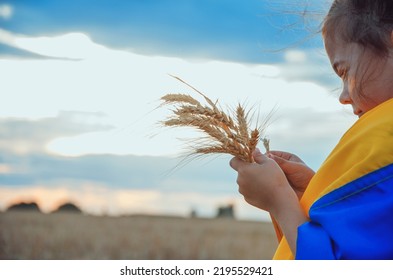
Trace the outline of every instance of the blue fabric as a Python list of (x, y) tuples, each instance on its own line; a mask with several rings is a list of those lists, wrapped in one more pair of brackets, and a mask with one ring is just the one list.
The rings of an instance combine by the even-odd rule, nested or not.
[(298, 228), (297, 252), (296, 259), (354, 259), (373, 260), (393, 259), (393, 163), (366, 175), (347, 184), (318, 199), (309, 210), (310, 221), (302, 225)]

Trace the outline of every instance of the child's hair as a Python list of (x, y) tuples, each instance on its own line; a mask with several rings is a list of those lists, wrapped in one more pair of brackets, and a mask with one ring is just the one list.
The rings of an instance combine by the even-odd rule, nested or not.
[(325, 38), (338, 38), (348, 43), (356, 43), (362, 46), (366, 49), (373, 51), (378, 56), (383, 57), (389, 55), (390, 51), (393, 47), (391, 41), (391, 33), (393, 29), (393, 0), (334, 0), (332, 5), (323, 23), (322, 33)]

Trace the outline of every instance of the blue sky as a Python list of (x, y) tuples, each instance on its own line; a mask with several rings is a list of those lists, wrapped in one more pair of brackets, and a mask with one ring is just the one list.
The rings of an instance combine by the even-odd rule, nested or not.
[[(266, 219), (267, 215), (245, 203), (237, 192), (236, 175), (229, 167), (230, 156), (202, 158), (176, 169), (188, 139), (197, 136), (193, 131), (162, 129), (156, 124), (168, 115), (168, 111), (157, 107), (161, 96), (171, 92), (194, 93), (167, 74), (172, 74), (180, 77), (225, 106), (232, 107), (239, 102), (258, 108), (262, 118), (275, 110), (266, 132), (272, 143), (272, 148), (295, 152), (316, 170), (342, 134), (356, 119), (337, 100), (337, 89), (341, 86), (329, 65), (320, 36), (313, 31), (320, 18), (314, 17), (327, 9), (329, 1), (274, 1), (252, 0), (243, 2), (231, 0), (167, 0), (123, 1), (117, 0), (39, 1), (0, 1), (0, 65), (2, 109), (0, 113), (0, 209), (4, 209), (11, 203), (22, 200), (36, 200), (44, 211), (49, 211), (65, 200), (72, 200), (87, 212), (98, 214), (144, 213), (186, 215), (193, 209), (204, 216), (212, 216), (219, 205), (234, 203), (239, 217), (243, 219)], [(302, 10), (309, 10), (306, 17), (300, 16)]]

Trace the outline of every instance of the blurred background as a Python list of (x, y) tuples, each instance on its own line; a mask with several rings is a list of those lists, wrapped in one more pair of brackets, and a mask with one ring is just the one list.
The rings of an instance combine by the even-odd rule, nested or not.
[[(251, 0), (242, 2), (233, 0), (159, 0), (131, 1), (111, 0), (47, 1), (0, 0), (0, 212), (0, 258), (99, 258), (103, 259), (132, 258), (158, 259), (270, 258), (276, 245), (268, 214), (246, 204), (237, 190), (236, 174), (229, 166), (230, 156), (204, 157), (191, 161), (181, 161), (188, 144), (195, 135), (193, 131), (161, 128), (158, 122), (166, 118), (170, 112), (160, 106), (159, 98), (168, 93), (196, 93), (169, 75), (178, 76), (229, 109), (240, 103), (257, 111), (257, 122), (262, 122), (273, 112), (265, 131), (273, 149), (295, 153), (316, 170), (344, 132), (356, 120), (350, 111), (339, 104), (337, 95), (340, 84), (329, 64), (318, 29), (331, 1), (277, 1)], [(168, 239), (167, 234), (173, 237), (173, 247), (167, 249)], [(75, 250), (63, 250), (63, 248), (84, 248), (74, 255)], [(231, 247), (233, 240), (245, 242)], [(92, 239), (93, 232), (99, 236)]]

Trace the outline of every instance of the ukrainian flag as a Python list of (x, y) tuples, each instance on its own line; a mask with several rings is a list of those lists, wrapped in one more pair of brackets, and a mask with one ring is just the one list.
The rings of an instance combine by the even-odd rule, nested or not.
[(362, 116), (344, 135), (310, 182), (300, 202), (302, 207), (309, 216), (310, 221), (305, 223), (298, 228), (297, 253), (293, 256), (287, 242), (283, 236), (273, 259), (368, 259), (393, 259), (393, 98), (374, 108)]

